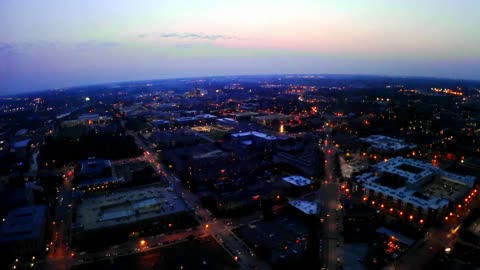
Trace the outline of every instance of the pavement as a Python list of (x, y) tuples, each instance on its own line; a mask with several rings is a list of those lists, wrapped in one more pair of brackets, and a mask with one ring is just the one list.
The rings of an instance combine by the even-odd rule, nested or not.
[(327, 134), (326, 138), (323, 144), (320, 145), (321, 149), (325, 154), (325, 179), (326, 179), (318, 193), (317, 199), (326, 210), (328, 212), (324, 218), (323, 227), (323, 236), (321, 240), (321, 251), (320, 257), (322, 260), (322, 269), (341, 269), (343, 262), (343, 237), (341, 233), (342, 229), (343, 212), (340, 202), (341, 193), (339, 189), (340, 185), (334, 174), (334, 159), (336, 148), (333, 146), (331, 137)]

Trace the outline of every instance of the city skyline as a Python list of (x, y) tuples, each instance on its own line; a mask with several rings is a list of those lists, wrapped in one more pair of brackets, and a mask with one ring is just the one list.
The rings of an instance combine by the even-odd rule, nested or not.
[(387, 4), (381, 1), (358, 1), (344, 5), (333, 1), (303, 1), (299, 3), (288, 1), (237, 2), (209, 1), (205, 4), (194, 1), (167, 1), (138, 4), (130, 1), (78, 1), (63, 3), (52, 1), (3, 1), (0, 5), (0, 56), (0, 94), (6, 94), (108, 82), (202, 76), (305, 73), (312, 74), (362, 74), (404, 76), (425, 76), (480, 80), (480, 33), (475, 29), (480, 23), (474, 12), (480, 9), (480, 2), (464, 0), (459, 2), (449, 1), (391, 1)]

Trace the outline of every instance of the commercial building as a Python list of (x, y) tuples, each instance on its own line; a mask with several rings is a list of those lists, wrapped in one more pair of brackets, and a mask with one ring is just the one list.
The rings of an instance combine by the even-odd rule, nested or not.
[(403, 140), (381, 135), (373, 135), (364, 138), (360, 138), (360, 141), (368, 143), (373, 150), (382, 153), (399, 153), (407, 151), (416, 148), (416, 145), (407, 143)]
[(360, 175), (356, 179), (358, 184), (364, 188), (364, 201), (373, 206), (412, 221), (422, 223), (448, 217), (455, 208), (469, 202), (476, 193), (475, 187), (475, 177), (471, 176), (463, 176), (447, 172), (427, 163), (411, 159), (406, 159), (401, 157), (397, 157), (381, 163), (374, 166), (374, 171)]
[(219, 126), (220, 125), (227, 127), (237, 127), (239, 125), (238, 121), (232, 118), (219, 118), (221, 119), (217, 119), (216, 122)]
[(0, 227), (0, 248), (4, 254), (15, 255), (27, 255), (38, 254), (42, 250), (45, 234), (45, 230), (47, 222), (47, 207), (43, 205), (16, 208), (10, 211)]
[(318, 204), (315, 202), (306, 201), (302, 200), (291, 200), (290, 202), (289, 200), (289, 205), (296, 209), (302, 213), (306, 215), (314, 215), (318, 213)]
[(275, 136), (271, 136), (267, 134), (255, 131), (251, 131), (249, 132), (235, 133), (231, 135), (232, 139), (233, 142), (242, 144), (243, 145), (248, 146), (253, 144), (262, 145), (269, 145), (271, 146), (276, 141), (276, 137)]
[(85, 126), (104, 125), (108, 124), (112, 121), (112, 117), (103, 115), (95, 114), (85, 114), (78, 116), (76, 119), (63, 121), (61, 124), (62, 127), (72, 127), (81, 125)]
[(93, 157), (91, 157), (86, 160), (79, 161), (76, 171), (75, 169), (75, 182), (81, 182), (84, 180), (89, 180), (99, 178), (106, 178), (112, 176), (112, 165), (110, 160), (101, 159)]
[(252, 120), (257, 123), (261, 125), (269, 126), (271, 125), (275, 122), (287, 122), (290, 120), (294, 118), (294, 117), (290, 115), (280, 114), (270, 114), (272, 115), (267, 115), (252, 117)]
[(74, 235), (76, 240), (90, 242), (96, 239), (106, 241), (111, 237), (125, 238), (133, 232), (137, 232), (153, 230), (159, 231), (191, 225), (194, 219), (194, 213), (192, 208), (167, 187), (160, 185), (150, 185), (132, 189), (118, 191), (108, 195), (94, 196), (85, 199), (79, 204), (76, 215), (76, 220), (74, 230)]
[(305, 187), (310, 185), (313, 184), (313, 181), (302, 176), (292, 175), (294, 176), (283, 177), (282, 180), (294, 186), (299, 187)]

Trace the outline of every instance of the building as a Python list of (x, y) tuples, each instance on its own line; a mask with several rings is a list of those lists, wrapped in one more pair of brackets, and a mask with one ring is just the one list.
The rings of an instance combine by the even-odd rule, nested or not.
[(225, 127), (237, 127), (239, 125), (238, 121), (232, 118), (221, 118), (216, 120), (216, 123)]
[(167, 148), (179, 146), (194, 145), (197, 141), (197, 137), (194, 132), (187, 128), (183, 128), (175, 131), (157, 131), (152, 133), (149, 139), (153, 144), (157, 148)]
[(112, 117), (103, 115), (95, 114), (83, 114), (74, 119), (70, 120), (66, 120), (61, 123), (62, 128), (63, 127), (73, 127), (82, 125), (85, 126), (89, 126), (104, 125), (108, 124), (112, 122)]
[(281, 114), (273, 114), (269, 115), (257, 116), (253, 117), (252, 115), (252, 120), (260, 125), (269, 126), (275, 123), (275, 122), (279, 123), (283, 122), (287, 122), (293, 119), (293, 116), (289, 115)]
[(112, 165), (110, 160), (101, 159), (93, 157), (91, 157), (86, 160), (83, 160), (79, 162), (77, 167), (75, 171), (75, 183), (79, 184), (83, 181), (101, 178), (107, 178), (112, 176)]
[(235, 133), (231, 135), (233, 143), (238, 143), (243, 145), (248, 146), (253, 144), (265, 146), (273, 146), (276, 140), (276, 137), (274, 136), (267, 135), (267, 134), (255, 131), (251, 131), (249, 132)]
[[(148, 234), (148, 232), (158, 232), (170, 229), (176, 229), (192, 225), (194, 221), (194, 213), (192, 208), (183, 201), (176, 193), (172, 192), (170, 188), (159, 185), (149, 185), (136, 188), (119, 191), (106, 195), (88, 197), (79, 204), (76, 215), (76, 222), (74, 228), (74, 236), (77, 241), (87, 243), (98, 240), (99, 244), (122, 239), (127, 239), (129, 234), (133, 232)], [(118, 239), (108, 239), (116, 237)]]
[(162, 129), (166, 129), (170, 127), (171, 122), (167, 120), (157, 119), (156, 119), (152, 121), (152, 123), (155, 128)]
[(380, 153), (391, 154), (405, 152), (412, 149), (416, 148), (416, 145), (407, 143), (403, 140), (390, 137), (381, 135), (373, 135), (364, 138), (360, 138), (360, 142), (361, 141), (369, 144), (372, 150)]
[(295, 148), (289, 151), (276, 151), (273, 156), (273, 163), (281, 166), (283, 170), (288, 170), (292, 173), (298, 173), (304, 175), (308, 177), (320, 178), (322, 174), (322, 168), (324, 163), (323, 156), (319, 152), (318, 148), (312, 144), (307, 144), (302, 146)]
[(312, 189), (318, 184), (313, 181), (309, 179), (302, 176), (296, 175), (291, 175), (293, 176), (289, 176), (281, 178), (285, 193), (289, 195), (289, 196), (293, 196), (295, 197), (312, 190)]
[(195, 118), (197, 118), (199, 120), (199, 124), (212, 124), (216, 122), (217, 116), (210, 114), (204, 114), (200, 115), (196, 115)]
[(283, 177), (282, 180), (294, 186), (299, 187), (305, 187), (310, 185), (313, 184), (313, 180), (312, 182), (311, 180), (301, 176), (290, 176), (286, 177)]
[(477, 193), (474, 188), (475, 182), (475, 177), (471, 176), (463, 176), (450, 173), (433, 166), (433, 165), (412, 159), (406, 159), (401, 157), (397, 157), (381, 163), (374, 166), (374, 171), (357, 176), (356, 180), (359, 185), (364, 188), (364, 201), (372, 206), (377, 207), (387, 212), (409, 220), (421, 223), (446, 218), (457, 207), (461, 207), (472, 199), (472, 195)]
[(306, 201), (302, 200), (291, 200), (290, 202), (289, 200), (289, 205), (296, 209), (302, 213), (306, 215), (314, 215), (318, 213), (318, 204), (315, 202)]
[(47, 207), (43, 205), (38, 205), (36, 206), (29, 206), (17, 208), (10, 211), (0, 227), (0, 248), (4, 254), (15, 255), (34, 255), (40, 253), (44, 248), (43, 243), (45, 235), (45, 231), (47, 222)]
[(11, 150), (15, 155), (16, 158), (18, 159), (22, 159), (26, 158), (29, 153), (30, 153), (30, 149), (31, 139), (27, 138), (19, 141), (15, 141)]

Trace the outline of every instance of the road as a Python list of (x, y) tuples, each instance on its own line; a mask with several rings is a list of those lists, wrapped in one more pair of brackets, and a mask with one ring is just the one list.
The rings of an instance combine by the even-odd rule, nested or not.
[(69, 168), (64, 168), (59, 171), (59, 173), (63, 174), (63, 187), (59, 189), (55, 212), (55, 217), (53, 223), (52, 238), (48, 248), (48, 253), (45, 262), (48, 266), (49, 269), (62, 270), (70, 269), (73, 263), (73, 260), (70, 253), (72, 252), (67, 243), (69, 243), (71, 239), (70, 232), (72, 216), (71, 210), (72, 198), (72, 182), (73, 174)]
[(338, 269), (343, 263), (343, 237), (341, 233), (342, 219), (342, 212), (340, 202), (340, 193), (338, 180), (334, 173), (334, 159), (336, 148), (333, 146), (331, 136), (327, 133), (326, 139), (320, 146), (325, 155), (325, 181), (318, 193), (317, 200), (328, 210), (323, 225), (323, 236), (321, 240), (321, 257), (324, 269)]

